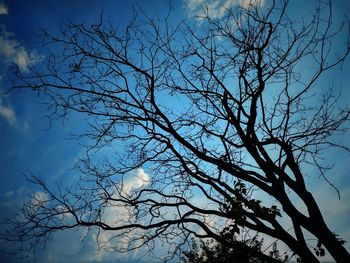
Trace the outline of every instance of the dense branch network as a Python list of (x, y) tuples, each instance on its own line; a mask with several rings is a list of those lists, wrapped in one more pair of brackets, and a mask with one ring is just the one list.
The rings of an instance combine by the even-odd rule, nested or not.
[[(50, 99), (54, 116), (64, 116), (71, 111), (79, 112), (88, 117), (89, 129), (85, 134), (93, 143), (79, 167), (83, 175), (77, 187), (50, 190), (42, 179), (32, 177), (48, 194), (46, 199), (34, 199), (24, 207), (21, 216), (8, 239), (31, 241), (36, 244), (55, 231), (79, 226), (96, 227), (102, 231), (110, 231), (118, 244), (108, 243), (113, 250), (124, 251), (147, 245), (153, 247), (157, 239), (170, 244), (170, 249), (174, 254), (185, 244), (190, 236), (213, 238), (228, 247), (232, 245), (221, 232), (224, 227), (231, 226), (232, 236), (242, 227), (266, 234), (283, 242), (305, 262), (319, 262), (305, 241), (305, 230), (321, 241), (336, 261), (341, 262), (350, 255), (325, 223), (316, 201), (306, 186), (302, 165), (313, 164), (324, 176), (324, 170), (319, 159), (327, 148), (337, 146), (348, 149), (335, 143), (332, 136), (340, 132), (349, 117), (349, 108), (337, 108), (337, 98), (327, 88), (323, 97), (320, 88), (321, 77), (328, 71), (342, 64), (349, 53), (349, 38), (342, 53), (339, 57), (332, 56), (333, 43), (345, 29), (345, 24), (337, 28), (332, 25), (331, 6), (320, 1), (310, 21), (295, 21), (287, 15), (288, 1), (272, 1), (271, 6), (252, 6), (227, 11), (224, 17), (218, 19), (203, 17), (199, 24), (181, 23), (174, 27), (169, 23), (169, 19), (148, 19), (144, 25), (133, 19), (123, 31), (105, 22), (92, 26), (67, 24), (62, 35), (56, 36), (46, 33), (44, 38), (57, 48), (47, 60), (45, 72), (35, 68), (28, 74), (19, 73), (21, 82), (16, 81), (16, 88), (32, 88)], [(94, 149), (120, 147), (109, 160), (93, 162)], [(140, 185), (129, 186), (126, 178), (142, 168), (150, 175), (146, 178), (139, 177)], [(307, 214), (301, 212), (290, 197), (290, 192), (297, 194), (307, 209)], [(273, 199), (276, 205), (270, 205), (254, 196), (257, 189)], [(288, 219), (291, 225), (287, 227), (281, 223), (280, 216)]]

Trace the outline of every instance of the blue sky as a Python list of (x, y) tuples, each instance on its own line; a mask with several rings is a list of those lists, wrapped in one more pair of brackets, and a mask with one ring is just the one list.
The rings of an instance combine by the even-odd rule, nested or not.
[[(3, 217), (14, 215), (16, 205), (20, 206), (32, 191), (41, 191), (28, 183), (23, 176), (28, 170), (45, 178), (51, 186), (58, 182), (68, 183), (75, 177), (71, 169), (79, 158), (84, 152), (84, 148), (75, 141), (70, 139), (71, 133), (77, 133), (85, 124), (84, 120), (78, 115), (71, 115), (65, 120), (59, 120), (51, 124), (45, 116), (47, 108), (39, 98), (29, 91), (6, 94), (0, 96), (0, 178), (0, 210)], [(16, 63), (24, 71), (31, 65), (39, 63), (47, 55), (35, 36), (43, 29), (47, 29), (56, 32), (60, 23), (68, 21), (90, 23), (98, 20), (101, 12), (107, 17), (119, 24), (125, 24), (132, 14), (132, 1), (63, 0), (59, 1), (21, 0), (0, 1), (0, 92), (4, 93), (10, 86), (8, 79), (8, 68)], [(348, 164), (350, 160), (350, 155), (339, 151), (333, 151), (327, 156), (336, 163), (332, 173), (332, 180), (340, 190), (342, 198), (339, 202), (335, 191), (321, 179), (310, 176), (308, 182), (320, 203), (326, 219), (334, 229), (335, 233), (340, 233), (344, 239), (350, 242), (350, 181)], [(81, 237), (84, 232), (79, 231), (61, 233), (44, 249), (38, 250), (36, 257), (38, 262), (65, 262), (118, 260), (129, 263), (139, 259), (148, 260), (143, 255), (142, 251), (126, 255), (117, 256), (113, 254), (103, 252), (96, 254), (96, 248), (91, 238), (87, 238), (81, 243)], [(332, 76), (335, 80), (335, 84), (343, 89), (343, 102), (349, 103), (350, 64), (348, 60), (342, 72)], [(173, 0), (175, 14), (178, 19), (187, 17), (197, 13), (193, 0)], [(144, 12), (152, 14), (156, 8), (161, 13), (166, 7), (161, 0), (138, 1)], [(334, 0), (335, 20), (343, 14), (350, 14), (350, 2), (343, 0)], [(213, 5), (212, 13), (219, 16), (223, 6), (236, 4), (243, 2), (236, 0), (222, 0)], [(2, 258), (6, 258), (6, 262), (25, 262), (32, 258), (31, 254), (28, 259), (23, 255), (10, 255), (0, 254)], [(297, 12), (304, 10), (304, 1), (292, 1), (292, 11)], [(343, 140), (350, 143), (350, 134)]]

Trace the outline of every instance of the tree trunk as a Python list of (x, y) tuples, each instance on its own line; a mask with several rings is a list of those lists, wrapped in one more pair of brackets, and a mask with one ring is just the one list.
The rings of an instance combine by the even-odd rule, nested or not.
[(306, 194), (304, 195), (306, 203), (308, 206), (309, 211), (310, 221), (309, 227), (305, 228), (309, 231), (321, 242), (331, 255), (337, 263), (350, 263), (350, 254), (343, 245), (341, 241), (337, 239), (336, 235), (330, 230), (324, 220), (320, 210), (316, 202), (311, 193), (306, 191)]
[(350, 261), (350, 255), (349, 253), (340, 241), (339, 241), (334, 233), (330, 231), (326, 224), (325, 224), (323, 220), (321, 221), (323, 222), (317, 222), (315, 225), (316, 237), (318, 237), (321, 242), (331, 255), (337, 263), (349, 263)]
[(320, 262), (316, 257), (310, 250), (307, 245), (306, 247), (302, 242), (300, 242), (291, 237), (290, 236), (287, 240), (283, 240), (293, 251), (301, 260), (301, 262), (306, 263), (318, 263)]

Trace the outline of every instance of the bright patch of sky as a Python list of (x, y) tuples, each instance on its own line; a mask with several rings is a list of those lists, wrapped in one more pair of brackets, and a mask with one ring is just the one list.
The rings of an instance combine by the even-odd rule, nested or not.
[[(22, 174), (29, 170), (43, 177), (52, 185), (58, 182), (72, 182), (76, 176), (71, 169), (84, 152), (84, 148), (73, 140), (67, 140), (72, 132), (76, 133), (84, 129), (86, 121), (77, 115), (72, 115), (65, 121), (60, 120), (51, 124), (45, 116), (48, 112), (47, 107), (31, 91), (6, 93), (11, 85), (8, 78), (10, 66), (17, 65), (21, 71), (26, 72), (29, 66), (38, 65), (48, 55), (35, 36), (42, 29), (57, 32), (60, 23), (72, 21), (80, 23), (92, 23), (99, 20), (101, 12), (108, 18), (117, 24), (123, 25), (129, 20), (133, 13), (131, 2), (125, 1), (72, 0), (52, 1), (28, 0), (0, 1), (0, 142), (0, 208), (3, 216), (14, 216), (14, 208), (30, 198), (29, 193), (35, 191), (33, 202), (43, 206), (48, 196), (27, 182)], [(342, 199), (339, 201), (335, 192), (320, 179), (312, 177), (311, 169), (309, 183), (313, 188), (313, 192), (320, 203), (326, 219), (342, 237), (348, 241), (348, 249), (350, 242), (350, 180), (347, 173), (349, 160), (349, 156), (342, 152), (334, 151), (329, 155), (336, 163), (331, 176), (333, 181), (339, 188)], [(36, 258), (37, 262), (41, 262), (116, 261), (130, 263), (140, 259), (152, 262), (152, 258), (143, 257), (142, 251), (127, 255), (117, 256), (113, 253), (97, 252), (93, 234), (85, 238), (85, 232), (80, 230), (59, 233), (45, 250), (37, 251)], [(173, 5), (177, 19), (193, 16), (202, 16), (205, 9), (213, 17), (220, 18), (226, 9), (235, 6), (247, 6), (251, 4), (262, 6), (268, 4), (268, 0), (251, 1), (247, 0), (209, 0), (204, 3), (202, 0), (174, 0)], [(131, 174), (125, 184), (125, 191), (129, 191), (135, 187), (142, 187), (148, 184), (151, 175), (141, 168)], [(342, 87), (346, 95), (350, 94), (347, 86), (350, 82), (349, 73), (350, 64), (348, 60), (343, 68), (343, 72), (333, 76), (337, 85)], [(160, 13), (166, 8), (160, 1), (137, 1), (146, 13), (153, 13), (157, 8)], [(333, 4), (337, 18), (350, 13), (350, 1), (334, 0)], [(32, 255), (0, 255), (3, 262), (27, 262), (32, 260)], [(305, 1), (290, 1), (294, 12), (304, 8)], [(342, 98), (350, 103), (348, 95)], [(110, 211), (110, 215), (115, 215), (116, 211)], [(345, 140), (349, 141), (350, 134)]]
[(0, 15), (4, 15), (8, 14), (8, 10), (7, 6), (3, 3), (0, 3)]
[(185, 1), (186, 7), (188, 15), (192, 17), (202, 17), (208, 15), (213, 18), (220, 18), (225, 14), (226, 10), (231, 8), (235, 6), (246, 8), (250, 6), (258, 6), (262, 7), (265, 3), (265, 0), (211, 0), (207, 1), (199, 0), (189, 0)]

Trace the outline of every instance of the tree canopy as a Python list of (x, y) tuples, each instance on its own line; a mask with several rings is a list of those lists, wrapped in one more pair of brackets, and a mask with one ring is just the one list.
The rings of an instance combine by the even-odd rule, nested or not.
[(212, 240), (203, 241), (201, 239), (199, 247), (198, 244), (195, 240), (192, 240), (192, 245), (190, 250), (182, 252), (184, 255), (181, 262), (186, 263), (277, 263), (286, 262), (288, 259), (288, 255), (284, 256), (285, 262), (281, 259), (276, 243), (273, 244), (273, 248), (270, 252), (269, 255), (265, 255), (262, 251), (263, 239), (259, 240), (258, 236), (255, 236), (250, 239), (244, 240), (232, 240), (232, 244), (235, 244), (233, 248), (228, 248), (219, 243)]

